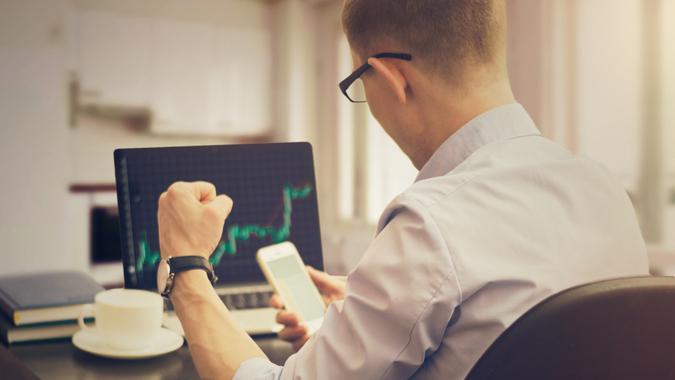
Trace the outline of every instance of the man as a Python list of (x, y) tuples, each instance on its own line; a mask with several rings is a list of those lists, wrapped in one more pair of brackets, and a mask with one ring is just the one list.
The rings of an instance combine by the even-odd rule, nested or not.
[[(298, 350), (281, 368), (270, 363), (250, 338), (235, 323), (201, 270), (179, 273), (171, 297), (186, 334), (196, 366), (202, 378), (275, 379), (340, 379), (463, 378), (491, 343), (517, 318), (544, 298), (571, 286), (607, 278), (648, 273), (645, 248), (631, 205), (623, 189), (602, 167), (568, 152), (540, 135), (526, 111), (514, 101), (507, 75), (505, 37), (505, 2), (501, 0), (346, 0), (343, 22), (358, 72), (349, 79), (361, 75), (370, 111), (420, 171), (417, 181), (386, 208), (379, 223), (377, 235), (347, 280), (346, 287), (326, 274), (310, 269), (311, 275), (330, 303), (322, 327), (309, 338), (296, 315), (280, 311), (278, 319), (287, 326), (279, 336), (293, 342)], [(158, 214), (162, 257), (198, 254), (208, 258), (218, 241), (233, 201), (206, 183), (177, 183), (161, 196)]]

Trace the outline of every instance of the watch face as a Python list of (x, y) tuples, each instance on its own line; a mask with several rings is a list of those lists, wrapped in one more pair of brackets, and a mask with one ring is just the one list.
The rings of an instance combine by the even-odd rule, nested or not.
[(162, 259), (159, 264), (157, 274), (157, 286), (158, 292), (163, 293), (166, 288), (167, 281), (170, 275), (170, 268), (168, 260)]

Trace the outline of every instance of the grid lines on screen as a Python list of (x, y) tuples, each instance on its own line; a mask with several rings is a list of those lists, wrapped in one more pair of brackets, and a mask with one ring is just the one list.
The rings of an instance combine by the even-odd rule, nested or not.
[(206, 181), (215, 184), (218, 193), (230, 195), (234, 202), (234, 208), (226, 221), (221, 240), (211, 260), (222, 283), (258, 282), (265, 280), (255, 260), (255, 254), (260, 247), (283, 241), (292, 241), (297, 247), (304, 261), (318, 268), (322, 267), (320, 234), (311, 146), (303, 143), (197, 147), (134, 149), (116, 151), (116, 170), (120, 215), (128, 215), (121, 220), (123, 242), (132, 241), (124, 246), (125, 283), (130, 287), (150, 289), (155, 287), (156, 268), (159, 260), (159, 246), (156, 216), (158, 196), (176, 181)]

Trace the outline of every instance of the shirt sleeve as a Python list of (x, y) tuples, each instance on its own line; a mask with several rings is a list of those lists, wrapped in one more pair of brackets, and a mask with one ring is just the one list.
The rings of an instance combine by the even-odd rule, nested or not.
[(282, 379), (344, 379), (348, 378), (387, 379), (409, 378), (423, 363), (425, 358), (437, 350), (442, 341), (455, 308), (461, 303), (461, 293), (448, 248), (431, 216), (420, 205), (413, 204), (396, 209), (389, 222), (372, 242), (360, 262), (347, 278), (347, 295), (343, 301), (334, 302), (328, 309), (322, 326), (308, 341), (302, 349), (287, 360), (282, 375)]
[(283, 367), (276, 365), (265, 359), (261, 358), (253, 358), (244, 361), (234, 375), (233, 380), (277, 380), (281, 379)]

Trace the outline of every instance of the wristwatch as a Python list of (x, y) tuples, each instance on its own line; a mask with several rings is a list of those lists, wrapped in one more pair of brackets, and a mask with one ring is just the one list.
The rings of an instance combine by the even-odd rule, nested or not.
[(175, 278), (178, 273), (191, 270), (204, 270), (212, 284), (216, 284), (217, 278), (211, 265), (208, 260), (201, 256), (180, 256), (178, 257), (170, 257), (166, 259), (162, 259), (159, 264), (157, 274), (157, 287), (162, 296), (168, 298), (172, 290), (175, 283)]

